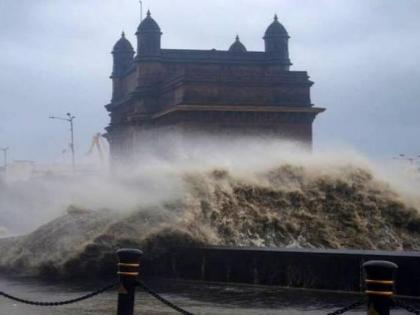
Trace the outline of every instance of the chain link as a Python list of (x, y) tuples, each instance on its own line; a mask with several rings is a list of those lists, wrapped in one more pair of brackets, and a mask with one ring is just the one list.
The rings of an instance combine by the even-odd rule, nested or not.
[(359, 301), (342, 308), (335, 311), (327, 314), (328, 315), (337, 315), (342, 314), (358, 307), (366, 303), (364, 302), (366, 301)]
[(84, 300), (88, 299), (104, 292), (114, 287), (118, 284), (118, 282), (116, 283), (110, 284), (100, 289), (80, 297), (72, 299), (60, 301), (52, 302), (30, 301), (32, 300), (23, 299), (9, 294), (4, 292), (0, 291), (0, 296), (2, 296), (11, 300), (22, 303), (31, 305), (42, 306), (57, 306), (75, 303)]
[(411, 313), (415, 314), (420, 315), (420, 311), (418, 310), (412, 306), (406, 303), (401, 300), (394, 300), (395, 306), (398, 306), (406, 310)]
[(164, 298), (159, 294), (144, 284), (143, 282), (139, 281), (138, 280), (137, 285), (140, 287), (146, 292), (148, 293), (166, 305), (170, 307), (178, 312), (182, 314), (189, 315), (194, 315), (194, 314), (187, 311), (176, 305)]

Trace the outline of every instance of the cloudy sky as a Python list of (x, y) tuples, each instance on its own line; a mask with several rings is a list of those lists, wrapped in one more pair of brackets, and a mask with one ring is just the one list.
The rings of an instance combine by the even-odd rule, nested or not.
[[(414, 0), (228, 0), (143, 0), (144, 12), (149, 8), (163, 31), (162, 46), (168, 48), (227, 49), (237, 33), (248, 50), (263, 50), (263, 34), (276, 12), (290, 35), (290, 54), (294, 70), (307, 70), (315, 83), (312, 89), (312, 100), (315, 105), (328, 108), (326, 112), (319, 116), (314, 124), (315, 148), (320, 149), (336, 146), (353, 148), (373, 157), (390, 158), (399, 153), (414, 155), (420, 154), (420, 1)], [(109, 102), (111, 94), (110, 74), (112, 65), (110, 51), (123, 29), (135, 47), (135, 31), (139, 21), (140, 12), (138, 0), (0, 0), (0, 146), (11, 146), (11, 159), (29, 159), (41, 161), (60, 161), (64, 158), (61, 152), (68, 142), (68, 127), (64, 122), (47, 119), (51, 115), (64, 115), (67, 111), (76, 115), (76, 147), (80, 155), (86, 152), (93, 134), (102, 131), (108, 123), (108, 115), (103, 106)]]

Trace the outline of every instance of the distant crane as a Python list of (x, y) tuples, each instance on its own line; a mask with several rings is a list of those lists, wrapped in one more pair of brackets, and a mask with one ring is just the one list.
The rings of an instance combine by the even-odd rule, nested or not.
[(4, 171), (6, 172), (8, 164), (8, 153), (9, 147), (3, 147), (5, 148), (0, 148), (1, 151), (3, 151), (4, 157)]
[(104, 157), (101, 142), (102, 137), (101, 133), (96, 133), (92, 138), (91, 144), (89, 149), (87, 153), (87, 155), (89, 155), (94, 151), (95, 147), (97, 151), (102, 165), (104, 161)]

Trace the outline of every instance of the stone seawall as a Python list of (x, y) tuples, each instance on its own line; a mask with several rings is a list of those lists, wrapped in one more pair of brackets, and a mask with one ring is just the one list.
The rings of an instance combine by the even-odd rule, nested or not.
[(153, 261), (146, 261), (143, 265), (143, 275), (150, 276), (194, 280), (255, 284), (315, 289), (351, 291), (363, 291), (363, 271), (360, 266), (367, 260), (387, 260), (396, 263), (399, 267), (396, 277), (396, 290), (399, 295), (420, 296), (420, 252), (387, 251), (353, 250), (294, 249), (262, 248), (211, 247), (203, 248), (187, 248), (177, 249)]

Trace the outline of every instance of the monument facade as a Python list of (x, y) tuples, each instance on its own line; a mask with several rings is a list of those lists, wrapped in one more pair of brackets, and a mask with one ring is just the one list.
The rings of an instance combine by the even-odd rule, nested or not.
[(137, 54), (123, 33), (113, 48), (113, 69), (111, 77), (113, 85), (112, 100), (106, 107), (110, 114), (111, 119), (106, 136), (110, 144), (112, 160), (119, 160), (132, 156), (142, 142), (142, 138), (151, 133), (158, 137), (159, 132), (187, 134), (204, 133), (212, 135), (224, 134), (233, 135), (263, 135), (301, 142), (312, 146), (312, 124), (317, 114), (325, 110), (312, 105), (310, 95), (310, 89), (313, 83), (305, 71), (291, 71), (288, 46), (289, 35), (276, 16), (265, 32), (263, 38), (265, 46), (265, 51), (248, 51), (237, 36), (228, 50), (219, 50), (165, 49), (161, 48), (161, 29), (148, 11), (146, 18), (140, 24), (137, 30)]

